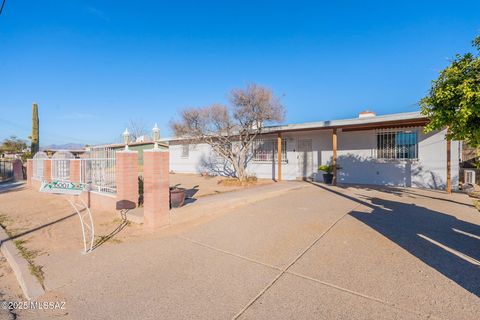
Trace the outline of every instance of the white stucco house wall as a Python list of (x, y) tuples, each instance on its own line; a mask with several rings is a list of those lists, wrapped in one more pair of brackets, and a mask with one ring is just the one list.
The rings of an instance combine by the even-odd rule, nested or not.
[[(447, 143), (445, 138), (446, 130), (424, 133), (423, 128), (428, 120), (418, 112), (405, 113), (376, 116), (372, 113), (362, 113), (358, 118), (276, 126), (267, 127), (252, 151), (252, 157), (247, 166), (249, 174), (262, 178), (278, 179), (277, 162), (274, 158), (276, 153), (277, 137), (281, 136), (283, 143), (281, 171), (283, 180), (309, 179), (322, 180), (322, 174), (317, 174), (319, 165), (331, 163), (333, 155), (333, 145), (332, 136), (335, 129), (337, 136), (337, 163), (342, 169), (337, 172), (337, 183), (342, 184), (358, 184), (445, 189), (447, 181)], [(168, 139), (170, 154), (170, 170), (179, 173), (204, 173), (222, 175), (228, 175), (232, 173), (230, 168), (204, 143), (191, 143), (181, 138)], [(451, 141), (451, 179), (454, 190), (458, 185), (459, 171), (459, 160), (461, 153), (461, 142)]]

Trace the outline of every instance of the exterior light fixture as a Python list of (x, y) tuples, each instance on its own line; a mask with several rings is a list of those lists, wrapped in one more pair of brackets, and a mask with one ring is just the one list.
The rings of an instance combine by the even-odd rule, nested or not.
[(129, 149), (128, 145), (129, 143), (129, 139), (130, 133), (128, 132), (128, 128), (126, 128), (124, 134), (123, 132), (123, 137), (125, 145), (125, 151), (128, 151)]
[(159, 130), (158, 126), (156, 122), (155, 125), (153, 129), (152, 130), (154, 145), (154, 149), (158, 149), (158, 143), (160, 139), (160, 128)]

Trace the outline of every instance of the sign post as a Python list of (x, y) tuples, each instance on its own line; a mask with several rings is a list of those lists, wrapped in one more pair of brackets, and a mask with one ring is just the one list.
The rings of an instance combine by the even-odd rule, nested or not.
[[(39, 192), (61, 195), (65, 195), (67, 200), (77, 213), (79, 217), (81, 225), (84, 245), (84, 253), (87, 254), (93, 250), (94, 236), (94, 226), (91, 211), (79, 195), (86, 189), (86, 185), (82, 183), (71, 182), (67, 181), (50, 181), (52, 182), (43, 181), (40, 188)], [(69, 196), (73, 196), (81, 202), (79, 203), (74, 202)], [(87, 246), (87, 241), (90, 244)]]

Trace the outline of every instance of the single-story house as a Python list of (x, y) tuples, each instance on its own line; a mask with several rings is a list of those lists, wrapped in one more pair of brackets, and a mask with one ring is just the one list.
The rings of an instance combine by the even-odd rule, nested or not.
[[(247, 167), (248, 173), (261, 178), (270, 178), (278, 180), (313, 179), (321, 181), (323, 175), (317, 173), (319, 164), (337, 163), (340, 168), (335, 174), (335, 182), (342, 184), (363, 184), (440, 189), (449, 189), (449, 184), (454, 189), (458, 187), (459, 165), (462, 144), (458, 141), (449, 141), (445, 140), (446, 130), (424, 133), (423, 128), (429, 120), (418, 112), (401, 113), (378, 116), (372, 112), (368, 111), (360, 113), (358, 118), (272, 126), (265, 127), (263, 134), (255, 141)], [(170, 168), (173, 172), (190, 173), (231, 174), (230, 170), (206, 143), (198, 142), (193, 143), (187, 139), (172, 138), (168, 139), (170, 154)], [(447, 152), (451, 160), (447, 163)]]

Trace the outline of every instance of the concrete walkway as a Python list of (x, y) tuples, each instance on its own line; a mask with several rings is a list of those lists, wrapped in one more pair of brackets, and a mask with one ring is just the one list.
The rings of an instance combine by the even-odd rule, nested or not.
[[(170, 212), (170, 224), (175, 225), (184, 223), (201, 218), (208, 218), (225, 212), (237, 208), (248, 205), (274, 197), (280, 196), (289, 192), (306, 187), (305, 183), (297, 181), (284, 181), (282, 182), (253, 186), (240, 190), (234, 190), (214, 195), (205, 196), (197, 198), (187, 198), (184, 205), (180, 208), (173, 208)], [(140, 224), (144, 222), (143, 206), (126, 212), (126, 217), (129, 221)]]
[(480, 215), (463, 195), (446, 195), (442, 193), (402, 189), (335, 188), (306, 184), (304, 188), (241, 207), (204, 222), (164, 229), (146, 238), (114, 245), (102, 246), (88, 256), (73, 252), (61, 252), (38, 258), (44, 267), (47, 289), (67, 300), (68, 316), (74, 319), (375, 319), (476, 319), (480, 313), (480, 267), (476, 263), (480, 258)]

